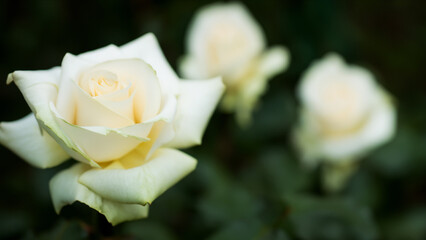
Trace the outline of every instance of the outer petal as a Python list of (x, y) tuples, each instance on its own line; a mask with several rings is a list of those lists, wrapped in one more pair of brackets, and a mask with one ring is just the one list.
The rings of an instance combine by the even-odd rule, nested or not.
[(190, 156), (177, 150), (171, 149), (158, 149), (149, 161), (141, 166), (129, 169), (96, 169), (90, 170), (81, 175), (79, 182), (85, 185), (92, 191), (107, 199), (120, 202), (134, 204), (149, 204), (161, 194), (185, 176), (195, 169), (196, 164), (196, 160)]
[(167, 93), (178, 94), (178, 83), (179, 79), (178, 77), (171, 67), (163, 54), (156, 38), (152, 33), (148, 33), (137, 39), (120, 47), (123, 53), (128, 57), (135, 57), (139, 58), (143, 60), (152, 66), (157, 72), (157, 76), (158, 76), (163, 93)]
[(119, 59), (124, 57), (122, 53), (118, 47), (112, 44), (101, 48), (86, 52), (78, 55), (78, 57), (90, 61), (95, 64), (107, 61)]
[(290, 60), (290, 55), (288, 51), (285, 47), (281, 46), (274, 46), (269, 49), (264, 53), (262, 54), (259, 65), (259, 74), (265, 76), (269, 78), (284, 71), (288, 67)]
[(0, 143), (7, 147), (32, 165), (41, 168), (46, 168), (55, 166), (63, 162), (69, 158), (69, 156), (52, 137), (40, 128), (33, 114), (30, 114), (19, 120), (12, 122), (4, 122), (0, 123)]
[(31, 109), (34, 112), (35, 116), (39, 121), (40, 126), (44, 128), (62, 147), (71, 157), (88, 162), (94, 166), (98, 166), (95, 162), (91, 161), (89, 157), (84, 153), (71, 141), (68, 138), (63, 132), (56, 122), (53, 114), (50, 109), (50, 105), (54, 103), (56, 100), (58, 89), (58, 81), (60, 73), (60, 69), (57, 67), (49, 70), (35, 71), (17, 71), (11, 74), (9, 74), (7, 82), (9, 83), (13, 81), (17, 85)]
[(64, 170), (53, 177), (50, 182), (50, 187), (51, 195), (55, 210), (58, 214), (63, 206), (78, 201), (83, 203), (103, 214), (111, 224), (115, 225), (124, 221), (134, 220), (147, 217), (148, 213), (148, 206), (144, 206), (137, 204), (128, 204), (112, 201), (104, 198), (91, 191), (86, 187), (78, 182), (79, 176), (91, 168), (85, 164), (76, 164), (68, 169)]
[(209, 120), (225, 88), (220, 77), (207, 80), (184, 80), (180, 82), (180, 94), (178, 98), (178, 107), (174, 125), (176, 133), (175, 138), (167, 145), (170, 147), (182, 148), (196, 145), (201, 143), (202, 136)]

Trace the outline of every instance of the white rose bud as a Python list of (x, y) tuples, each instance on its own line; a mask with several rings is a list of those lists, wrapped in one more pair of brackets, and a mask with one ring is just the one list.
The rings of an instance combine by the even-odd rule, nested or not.
[(268, 80), (286, 69), (289, 61), (289, 55), (287, 49), (281, 46), (276, 46), (266, 50), (265, 36), (260, 26), (250, 14), (246, 7), (239, 3), (216, 3), (202, 8), (196, 14), (190, 26), (186, 43), (187, 55), (183, 57), (179, 65), (182, 75), (187, 78), (209, 78), (221, 75), (227, 88), (222, 104), (223, 109), (231, 112), (235, 111), (238, 122), (243, 125), (249, 124), (251, 117), (251, 113), (260, 96), (265, 92)]
[(298, 93), (301, 103), (301, 109), (300, 122), (294, 133), (296, 145), (299, 149), (306, 164), (311, 165), (316, 165), (320, 159), (330, 163), (346, 164), (352, 160), (358, 159), (372, 149), (392, 138), (395, 132), (396, 118), (395, 108), (388, 93), (380, 86), (376, 82), (372, 74), (367, 70), (357, 66), (347, 65), (338, 54), (329, 54), (322, 59), (312, 64), (302, 77)]
[(167, 62), (153, 34), (147, 34), (121, 47), (112, 45), (93, 51), (78, 55), (66, 54), (60, 67), (38, 71), (16, 71), (8, 76), (8, 83), (15, 82), (33, 112), (19, 121), (0, 123), (0, 142), (34, 166), (43, 168), (55, 166), (72, 157), (80, 162), (56, 175), (50, 182), (51, 195), (55, 209), (58, 213), (62, 207), (75, 201), (80, 201), (102, 213), (113, 225), (126, 221), (146, 217), (148, 213), (148, 204), (195, 168), (197, 160), (174, 148), (189, 147), (200, 143), (207, 123), (225, 88), (220, 79), (181, 81)]

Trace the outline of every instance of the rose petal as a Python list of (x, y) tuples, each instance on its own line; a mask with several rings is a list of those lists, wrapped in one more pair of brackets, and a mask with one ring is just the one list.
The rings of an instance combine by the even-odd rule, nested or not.
[(81, 175), (79, 182), (85, 185), (92, 191), (105, 198), (115, 201), (134, 204), (149, 204), (161, 194), (193, 170), (196, 165), (196, 160), (182, 152), (172, 149), (158, 149), (149, 161), (141, 166), (129, 169), (113, 169), (109, 170), (101, 169), (96, 169), (90, 170)]
[(33, 114), (30, 114), (25, 117), (16, 121), (10, 122), (4, 122), (0, 123), (0, 143), (5, 146), (32, 165), (41, 168), (49, 168), (58, 165), (66, 160), (70, 157), (50, 135), (40, 128)]
[(152, 67), (142, 60), (133, 58), (134, 59), (124, 59), (117, 61), (110, 61), (101, 63), (89, 69), (91, 71), (102, 70), (106, 69), (111, 72), (117, 75), (119, 79), (124, 79), (131, 84), (130, 91), (134, 93), (135, 122), (143, 122), (154, 117), (154, 116), (158, 114), (161, 104), (161, 94), (160, 84), (155, 72)]
[(106, 94), (94, 97), (96, 99), (99, 101), (105, 100), (108, 101), (113, 101), (118, 102), (123, 101), (129, 98), (132, 94), (130, 90), (130, 88), (132, 84), (130, 83), (128, 86), (122, 89)]
[(56, 67), (48, 70), (32, 71), (16, 71), (8, 75), (7, 83), (9, 84), (13, 81), (15, 83), (23, 95), (27, 103), (33, 112), (37, 114), (37, 112), (45, 110), (49, 108), (49, 102), (55, 102), (57, 96), (59, 80), (60, 73), (61, 71), (59, 67)]
[(169, 64), (162, 51), (155, 36), (151, 33), (148, 33), (139, 38), (120, 47), (120, 48), (124, 54), (129, 57), (136, 57), (141, 59), (148, 63), (156, 71), (161, 87), (162, 92), (165, 93), (178, 94), (178, 83), (179, 79), (178, 77)]
[(58, 110), (62, 117), (63, 117), (69, 122), (73, 122), (73, 118), (75, 114), (75, 97), (74, 93), (70, 90), (72, 82), (79, 78), (82, 71), (92, 66), (102, 62), (113, 60), (122, 59), (126, 57), (117, 46), (113, 45), (108, 45), (108, 46), (81, 54), (77, 56), (72, 54), (68, 53), (64, 56), (61, 66), (61, 71), (62, 69), (58, 98), (56, 104)]
[(96, 64), (107, 61), (120, 59), (125, 58), (125, 57), (119, 48), (115, 45), (112, 44), (101, 48), (86, 52), (78, 55), (78, 58), (86, 60), (91, 62), (91, 64)]
[(392, 138), (395, 133), (396, 117), (396, 112), (387, 93), (384, 93), (381, 89), (377, 94), (377, 102), (372, 104), (373, 106), (370, 117), (362, 129), (361, 129), (355, 133), (339, 139), (324, 139), (323, 143), (321, 147), (326, 158), (330, 161), (339, 161), (344, 158), (348, 158), (348, 156), (359, 156), (385, 142)]
[(79, 87), (76, 82), (79, 78), (81, 73), (88, 68), (93, 66), (91, 62), (82, 59), (71, 54), (66, 54), (62, 62), (61, 85), (60, 83), (58, 98), (56, 104), (56, 108), (59, 113), (67, 122), (84, 126), (104, 126), (116, 128), (134, 124), (134, 121), (113, 111), (90, 96)]
[(85, 164), (76, 164), (73, 166), (60, 172), (53, 177), (50, 182), (50, 191), (55, 210), (58, 214), (63, 207), (76, 201), (81, 202), (96, 210), (105, 216), (109, 222), (113, 225), (126, 221), (134, 220), (147, 217), (149, 207), (136, 204), (127, 204), (109, 200), (102, 197), (91, 191), (85, 186), (79, 183), (78, 180), (80, 176), (91, 168)]
[[(144, 139), (122, 134), (120, 131), (115, 131), (111, 129), (103, 127), (83, 127), (71, 124), (62, 118), (57, 114), (55, 114), (55, 118), (58, 124), (67, 136), (93, 161), (100, 162), (109, 161), (120, 158), (132, 150), (141, 143), (148, 139)], [(52, 105), (52, 111), (56, 113), (56, 109)]]
[(54, 69), (39, 71), (17, 71), (11, 74), (9, 74), (7, 82), (15, 82), (32, 110), (39, 121), (40, 126), (51, 135), (71, 157), (89, 163), (93, 166), (98, 166), (96, 162), (91, 161), (89, 157), (85, 154), (71, 141), (68, 138), (63, 132), (56, 122), (54, 114), (50, 111), (50, 105), (54, 103), (56, 99), (58, 86), (58, 82), (60, 70), (59, 68), (52, 68)]
[(132, 119), (132, 122), (134, 122), (134, 103), (133, 105), (135, 94), (130, 95), (127, 99), (119, 101), (112, 101), (101, 97), (96, 97), (95, 100), (99, 102), (101, 104), (107, 107), (112, 111), (126, 118), (127, 119)]
[(78, 78), (81, 71), (89, 67), (93, 63), (88, 60), (79, 59), (79, 58), (71, 54), (67, 53), (64, 57), (62, 61), (61, 73), (60, 78), (59, 91), (57, 99), (55, 104), (61, 116), (69, 122), (74, 124), (75, 120), (75, 115), (77, 102), (75, 96), (75, 88), (73, 84), (74, 79)]
[(84, 162), (86, 157), (92, 161), (102, 162), (120, 158), (131, 151), (142, 142), (141, 147), (144, 151), (144, 156), (149, 157), (155, 150), (171, 140), (174, 136), (174, 130), (170, 123), (174, 118), (177, 104), (176, 99), (173, 95), (164, 96), (163, 105), (159, 114), (153, 118), (145, 122), (118, 129), (95, 126), (96, 127), (80, 127), (67, 123), (57, 112), (54, 106), (50, 106), (55, 114), (55, 119), (67, 135), (74, 143), (78, 147), (79, 151), (85, 154), (85, 158), (75, 155), (72, 157)]
[[(76, 85), (77, 84), (73, 82), (70, 86), (71, 87), (70, 91), (74, 91), (77, 106), (74, 118), (74, 121), (69, 123), (75, 124), (81, 126), (100, 126), (112, 128), (118, 128), (133, 125), (135, 120), (130, 119), (126, 116), (122, 115), (118, 112), (116, 112), (104, 105), (100, 102), (90, 96)], [(131, 102), (128, 103), (131, 104)]]
[(263, 53), (260, 59), (259, 66), (259, 75), (265, 76), (266, 78), (270, 78), (284, 71), (288, 66), (290, 59), (290, 55), (286, 47), (280, 46), (275, 46), (270, 48), (264, 53)]
[(180, 87), (181, 91), (178, 100), (178, 108), (175, 119), (173, 123), (176, 133), (175, 138), (167, 145), (170, 147), (176, 147), (181, 148), (193, 146), (201, 143), (202, 136), (209, 120), (224, 90), (224, 86), (220, 77), (207, 80), (185, 80), (180, 82)]

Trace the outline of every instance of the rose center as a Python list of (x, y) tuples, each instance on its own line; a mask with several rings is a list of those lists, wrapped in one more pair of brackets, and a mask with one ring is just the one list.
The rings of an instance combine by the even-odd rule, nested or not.
[(79, 83), (80, 87), (86, 91), (90, 96), (95, 97), (105, 95), (122, 89), (127, 87), (128, 83), (125, 81), (118, 79), (118, 76), (112, 72), (104, 70), (96, 70), (88, 73), (80, 79)]
[(319, 111), (320, 118), (327, 129), (331, 131), (338, 131), (347, 130), (355, 127), (361, 123), (366, 114), (366, 106), (364, 106), (363, 96), (350, 85), (343, 83), (335, 83), (325, 87), (320, 93), (321, 105)]

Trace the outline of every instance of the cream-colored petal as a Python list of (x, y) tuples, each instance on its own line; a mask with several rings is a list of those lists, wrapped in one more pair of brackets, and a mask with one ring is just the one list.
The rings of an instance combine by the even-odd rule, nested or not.
[(290, 55), (286, 47), (280, 46), (275, 46), (270, 48), (261, 55), (258, 68), (259, 68), (259, 75), (264, 76), (268, 78), (270, 78), (282, 72), (287, 69), (288, 66), (290, 61)]
[(95, 98), (96, 101), (105, 106), (112, 111), (119, 114), (119, 115), (124, 117), (126, 119), (132, 120), (133, 123), (134, 121), (134, 98), (135, 94), (130, 95), (127, 99), (120, 101), (112, 101), (107, 99), (99, 98)]
[[(124, 134), (119, 131), (103, 127), (83, 127), (71, 124), (62, 118), (57, 114), (55, 114), (55, 119), (57, 123), (64, 132), (79, 148), (83, 152), (92, 160), (98, 162), (102, 162), (109, 161), (120, 158), (128, 153), (141, 143), (148, 139), (144, 139), (135, 137)], [(52, 110), (55, 112), (54, 105)]]
[(83, 70), (89, 67), (93, 64), (90, 60), (85, 60), (69, 53), (67, 53), (64, 57), (62, 61), (60, 80), (58, 94), (55, 105), (59, 112), (61, 116), (69, 122), (74, 123), (77, 105), (75, 88), (74, 83), (79, 76)]
[(207, 80), (184, 80), (180, 82), (180, 94), (178, 97), (178, 108), (175, 119), (173, 123), (176, 133), (175, 138), (167, 146), (181, 148), (193, 146), (201, 143), (202, 136), (209, 120), (215, 109), (217, 104), (221, 97), (225, 88), (220, 77)]
[(66, 160), (70, 157), (50, 135), (40, 128), (33, 114), (31, 113), (25, 117), (16, 121), (10, 122), (4, 122), (0, 123), (0, 143), (2, 144), (14, 152), (33, 166), (41, 168), (49, 168), (58, 165)]
[(195, 169), (196, 164), (196, 160), (185, 153), (172, 149), (158, 149), (153, 155), (149, 161), (138, 167), (127, 169), (113, 169), (109, 170), (101, 169), (93, 169), (86, 172), (79, 177), (79, 182), (85, 185), (92, 191), (104, 198), (120, 202), (134, 204), (149, 204), (165, 191), (185, 176)]
[(75, 124), (81, 126), (100, 126), (112, 128), (119, 128), (135, 124), (134, 120), (120, 114), (116, 112), (104, 105), (100, 102), (90, 96), (76, 85), (77, 84), (73, 82), (70, 86), (71, 90), (73, 90), (75, 94), (76, 104), (76, 110), (74, 118), (74, 121), (69, 123)]
[[(92, 127), (81, 127), (67, 123), (55, 110), (53, 105), (52, 109), (56, 114), (55, 119), (63, 130), (78, 148), (80, 152), (85, 153), (85, 156), (92, 161), (102, 162), (109, 161), (120, 158), (130, 152), (140, 144), (143, 149), (144, 156), (149, 157), (155, 150), (171, 140), (174, 136), (174, 130), (170, 123), (174, 117), (176, 109), (176, 99), (173, 95), (165, 96), (161, 111), (157, 116), (144, 123), (137, 124), (122, 128), (114, 129), (96, 126)], [(73, 155), (73, 157), (81, 161), (86, 162), (85, 158)]]
[(122, 89), (106, 94), (100, 96), (96, 96), (95, 99), (102, 101), (102, 100), (109, 101), (113, 101), (118, 102), (123, 101), (129, 98), (132, 94), (130, 88), (132, 86), (131, 82), (128, 86)]
[(167, 95), (163, 97), (161, 109), (159, 114), (153, 118), (141, 123), (126, 127), (115, 130), (122, 134), (144, 139), (148, 139), (152, 140), (143, 144), (148, 148), (146, 153), (154, 151), (157, 148), (170, 141), (174, 136), (174, 131), (173, 127), (169, 127), (174, 119), (175, 117), (177, 106), (177, 101), (175, 96), (171, 95)]
[(159, 112), (161, 105), (161, 98), (162, 94), (158, 77), (157, 79), (156, 71), (146, 62), (139, 59), (133, 58), (131, 59), (124, 59), (117, 61), (110, 61), (99, 64), (91, 68), (90, 71), (104, 70), (105, 69), (117, 75), (118, 79), (126, 80), (127, 82), (131, 83), (130, 92), (134, 93), (134, 107), (135, 123), (143, 122), (156, 116)]
[(179, 78), (169, 64), (162, 51), (155, 36), (151, 33), (148, 33), (139, 38), (120, 47), (121, 51), (128, 57), (134, 57), (139, 58), (150, 64), (157, 74), (158, 78), (160, 82), (162, 92), (165, 93), (178, 94), (178, 84)]
[(346, 159), (355, 156), (360, 156), (372, 149), (386, 142), (394, 136), (396, 128), (396, 111), (388, 95), (381, 90), (377, 91), (377, 102), (372, 103), (373, 106), (371, 111), (371, 115), (363, 127), (358, 131), (347, 136), (343, 136), (342, 138), (324, 139), (321, 148), (325, 157), (330, 161), (341, 161), (341, 159)]
[(8, 75), (7, 84), (14, 82), (17, 86), (23, 95), (27, 103), (31, 109), (36, 115), (38, 111), (42, 111), (45, 109), (49, 109), (49, 102), (55, 102), (58, 92), (59, 78), (61, 71), (59, 67), (56, 67), (48, 70), (30, 71), (16, 71)]
[(175, 96), (171, 94), (167, 95), (163, 95), (162, 99), (161, 104), (160, 112), (157, 115), (150, 119), (148, 119), (143, 123), (149, 123), (156, 122), (160, 120), (167, 122), (171, 122), (174, 121), (174, 120), (178, 106), (177, 100)]
[(80, 126), (99, 126), (113, 128), (118, 128), (127, 126), (132, 125), (135, 123), (133, 120), (126, 117), (108, 108), (104, 105), (94, 99), (80, 89), (73, 83), (71, 87), (75, 88), (77, 107), (75, 115), (75, 121), (70, 123), (76, 124)]
[(80, 151), (78, 147), (66, 136), (56, 122), (54, 115), (50, 109), (50, 105), (53, 105), (56, 99), (58, 90), (58, 81), (60, 72), (60, 68), (52, 68), (54, 69), (39, 71), (17, 71), (11, 74), (9, 74), (7, 82), (15, 82), (30, 107), (39, 121), (40, 126), (51, 135), (71, 157), (89, 163), (93, 166), (98, 166), (97, 164), (89, 159), (87, 155)]
[(96, 210), (105, 216), (109, 222), (113, 225), (126, 221), (134, 220), (147, 217), (149, 207), (138, 204), (128, 204), (109, 200), (102, 197), (90, 190), (78, 181), (79, 177), (85, 172), (90, 170), (89, 166), (85, 164), (76, 164), (73, 166), (60, 172), (53, 177), (50, 182), (50, 191), (55, 210), (58, 214), (63, 207), (76, 201), (81, 202)]
[(148, 151), (146, 157), (149, 158), (154, 154), (157, 149), (163, 146), (171, 141), (175, 136), (175, 131), (172, 123), (165, 122), (163, 121), (158, 121), (154, 126), (152, 130), (152, 132), (150, 136), (152, 140), (150, 145), (144, 146), (146, 147)]
[(67, 53), (63, 60), (62, 65), (61, 80), (60, 82), (58, 98), (56, 102), (56, 108), (59, 114), (69, 123), (87, 126), (123, 127), (134, 124), (134, 120), (113, 111), (90, 96), (77, 85), (77, 82), (81, 74), (87, 69), (93, 66), (92, 62), (83, 59)]
[(97, 64), (103, 62), (113, 60), (125, 58), (124, 54), (121, 51), (118, 47), (112, 44), (101, 48), (86, 52), (78, 55), (78, 58), (83, 59), (89, 61), (93, 64)]

